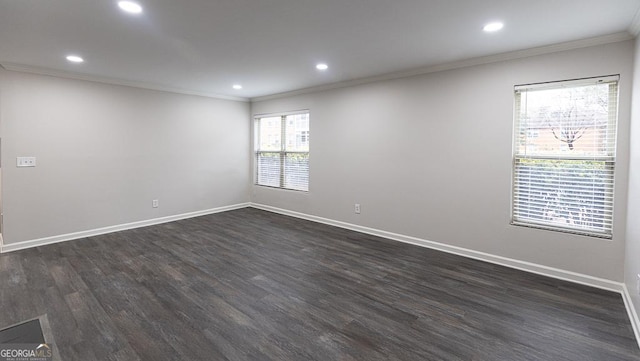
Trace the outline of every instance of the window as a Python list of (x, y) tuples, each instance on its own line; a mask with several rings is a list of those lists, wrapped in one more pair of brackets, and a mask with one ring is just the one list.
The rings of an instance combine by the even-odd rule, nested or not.
[(528, 226), (606, 238), (612, 238), (614, 177), (618, 90), (618, 76), (519, 86), (515, 86), (515, 112), (512, 211), (512, 224)]
[(309, 183), (309, 112), (290, 113), (279, 115), (260, 116), (255, 119), (256, 185), (258, 185), (303, 191), (308, 191)]

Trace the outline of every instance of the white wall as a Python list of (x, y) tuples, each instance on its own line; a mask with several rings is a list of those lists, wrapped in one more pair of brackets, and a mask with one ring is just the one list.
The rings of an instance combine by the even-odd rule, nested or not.
[[(447, 244), (619, 282), (623, 281), (623, 270), (627, 189), (629, 112), (632, 75), (633, 42), (616, 43), (405, 78), (314, 93), (252, 102), (252, 115), (310, 108), (311, 130), (310, 193), (295, 192), (252, 186), (252, 202)], [(614, 238), (609, 240), (520, 227), (510, 225), (510, 205), (514, 85), (606, 75), (620, 74), (619, 139), (615, 202)], [(354, 203), (362, 204), (362, 215), (353, 214)]]
[(636, 282), (637, 274), (640, 274), (640, 38), (637, 38), (635, 45), (633, 95), (631, 109), (630, 156), (627, 225), (626, 243), (625, 276), (625, 282), (630, 294), (637, 313), (640, 314), (640, 297), (638, 296), (639, 290)]
[[(184, 95), (76, 80), (6, 71), (0, 71), (0, 127), (2, 139), (2, 183), (4, 222), (3, 236), (5, 245), (13, 243), (150, 219), (248, 202), (249, 166), (249, 126), (246, 121), (250, 116), (248, 103)], [(16, 168), (16, 156), (37, 156), (37, 168)], [(159, 199), (160, 208), (151, 208), (152, 199)]]

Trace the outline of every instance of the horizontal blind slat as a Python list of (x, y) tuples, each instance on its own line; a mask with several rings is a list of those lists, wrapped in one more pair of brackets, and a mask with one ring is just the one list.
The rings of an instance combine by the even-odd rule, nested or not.
[(272, 115), (257, 116), (255, 120), (255, 148), (256, 184), (265, 186), (304, 191), (308, 191), (309, 185), (309, 117), (308, 111), (297, 111)]
[(515, 87), (515, 115), (512, 208), (513, 221), (556, 229), (570, 229), (578, 232), (611, 235), (613, 219), (616, 124), (617, 120), (617, 81), (613, 77)]

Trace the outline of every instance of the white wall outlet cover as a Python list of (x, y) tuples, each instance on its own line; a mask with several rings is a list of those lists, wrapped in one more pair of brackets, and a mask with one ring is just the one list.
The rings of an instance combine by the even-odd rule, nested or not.
[(36, 165), (36, 157), (17, 157), (17, 167), (35, 167)]

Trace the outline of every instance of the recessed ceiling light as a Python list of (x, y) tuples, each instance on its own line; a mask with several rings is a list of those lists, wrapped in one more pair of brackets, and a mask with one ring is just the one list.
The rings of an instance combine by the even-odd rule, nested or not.
[(320, 63), (316, 65), (316, 69), (321, 70), (326, 70), (328, 69), (328, 65), (323, 63)]
[(142, 6), (137, 3), (130, 1), (122, 1), (118, 2), (118, 5), (123, 11), (134, 14), (138, 14), (142, 12)]
[(500, 30), (504, 27), (504, 24), (500, 22), (493, 22), (484, 26), (483, 30), (486, 32), (494, 32)]
[(235, 84), (231, 87), (233, 87), (233, 89), (239, 90), (243, 88), (242, 85), (238, 84)]
[(84, 59), (82, 57), (75, 55), (69, 55), (65, 58), (70, 62), (76, 63), (80, 63), (84, 62)]

